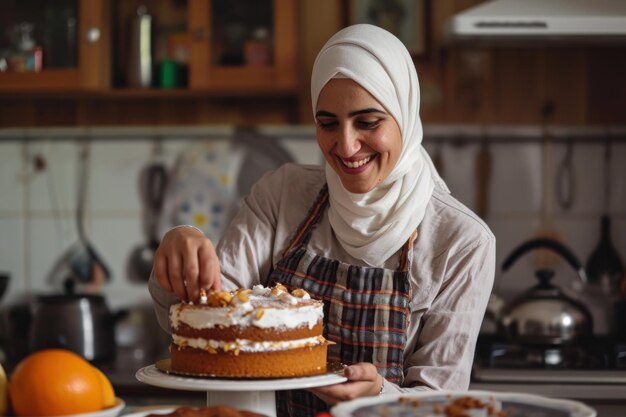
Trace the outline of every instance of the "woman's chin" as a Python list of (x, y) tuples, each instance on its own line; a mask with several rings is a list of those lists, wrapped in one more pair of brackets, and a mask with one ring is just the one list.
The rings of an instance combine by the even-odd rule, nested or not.
[(355, 180), (348, 181), (342, 178), (342, 184), (345, 189), (349, 192), (355, 194), (364, 194), (370, 191), (374, 188), (375, 184), (367, 182), (353, 181)]
[(364, 165), (356, 168), (350, 168), (342, 164), (337, 164), (332, 167), (339, 177), (344, 188), (348, 191), (355, 194), (363, 194), (369, 192), (376, 186), (377, 182), (373, 177), (375, 176), (375, 165), (372, 160), (370, 163)]

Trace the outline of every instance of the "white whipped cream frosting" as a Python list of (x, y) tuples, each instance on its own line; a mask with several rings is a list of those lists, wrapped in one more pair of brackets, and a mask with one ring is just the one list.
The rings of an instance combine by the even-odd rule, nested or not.
[(323, 317), (323, 302), (311, 300), (308, 294), (303, 297), (295, 297), (287, 292), (279, 291), (272, 293), (271, 289), (257, 284), (247, 296), (249, 301), (241, 302), (236, 295), (228, 306), (220, 307), (210, 307), (206, 305), (176, 304), (170, 307), (170, 320), (172, 328), (177, 329), (181, 322), (195, 329), (208, 329), (216, 327), (226, 327), (236, 325), (241, 327), (254, 326), (260, 328), (295, 328), (306, 326), (311, 330)]
[(291, 349), (296, 349), (302, 347), (319, 345), (325, 343), (324, 339), (320, 337), (314, 337), (285, 341), (254, 341), (243, 339), (237, 339), (232, 342), (218, 341), (218, 340), (198, 338), (189, 338), (176, 335), (173, 335), (173, 342), (178, 346), (186, 346), (197, 349), (206, 350), (210, 347), (216, 350), (223, 350), (227, 344), (231, 346), (231, 350), (237, 349), (243, 352), (256, 352), (275, 351)]

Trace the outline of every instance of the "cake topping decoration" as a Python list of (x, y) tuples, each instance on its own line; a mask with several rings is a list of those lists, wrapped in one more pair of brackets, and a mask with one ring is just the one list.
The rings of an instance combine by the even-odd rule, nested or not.
[[(255, 285), (252, 289), (242, 288), (231, 291), (212, 291), (207, 289), (201, 290), (201, 300), (197, 305), (181, 303), (171, 307), (170, 318), (172, 327), (177, 328), (182, 323), (194, 329), (217, 328), (227, 328), (234, 325), (243, 326), (252, 326), (260, 328), (282, 327), (293, 328), (304, 326), (311, 328), (323, 317), (322, 302), (313, 300), (305, 290), (295, 288), (291, 293), (283, 284), (277, 284), (273, 287), (265, 287), (261, 285)], [(284, 309), (288, 309), (290, 314), (284, 314)]]
[(209, 294), (207, 300), (207, 304), (212, 307), (224, 307), (228, 305), (232, 299), (232, 295), (226, 291), (220, 291), (218, 292), (213, 292)]
[(206, 290), (203, 288), (201, 288), (200, 291), (200, 304), (202, 305), (206, 305), (207, 303), (208, 298), (207, 297)]
[(256, 295), (257, 296), (266, 296), (270, 293), (271, 289), (263, 286), (263, 285), (258, 284), (258, 285), (253, 286), (252, 290), (252, 294)]
[(286, 292), (284, 293), (282, 293), (279, 297), (279, 299), (291, 305), (295, 305), (298, 304), (298, 299), (292, 295)]
[(246, 293), (242, 291), (238, 291), (236, 294), (236, 295), (240, 302), (245, 303), (249, 301), (249, 299)]
[(287, 288), (283, 285), (279, 283), (277, 283), (271, 290), (272, 295), (273, 295), (277, 297), (283, 294), (283, 293), (287, 293)]
[(246, 292), (242, 291), (237, 291), (231, 300), (230, 305), (236, 307), (245, 313), (253, 311), (254, 309)]
[(305, 289), (297, 288), (292, 291), (292, 295), (299, 298), (305, 299), (309, 299), (311, 298), (307, 291), (303, 290)]

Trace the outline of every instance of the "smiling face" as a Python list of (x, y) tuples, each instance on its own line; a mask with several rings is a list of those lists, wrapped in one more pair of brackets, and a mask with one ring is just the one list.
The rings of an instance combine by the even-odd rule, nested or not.
[(343, 185), (350, 193), (367, 193), (388, 177), (400, 156), (402, 145), (402, 137), (400, 129), (396, 121), (370, 93), (354, 81), (346, 78), (331, 79), (323, 88), (318, 98), (316, 112), (317, 140), (326, 160), (340, 178)]

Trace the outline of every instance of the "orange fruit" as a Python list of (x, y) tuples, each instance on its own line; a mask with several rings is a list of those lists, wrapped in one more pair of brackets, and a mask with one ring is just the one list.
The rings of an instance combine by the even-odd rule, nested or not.
[(94, 367), (94, 371), (99, 375), (103, 396), (103, 407), (108, 408), (114, 406), (116, 401), (115, 393), (112, 385), (109, 380), (98, 368)]
[(10, 379), (9, 394), (13, 410), (17, 416), (56, 416), (97, 411), (105, 408), (105, 401), (110, 401), (109, 397), (105, 398), (108, 388), (103, 389), (103, 379), (92, 365), (80, 356), (70, 351), (59, 349), (48, 349), (33, 353), (22, 360), (15, 369)]

